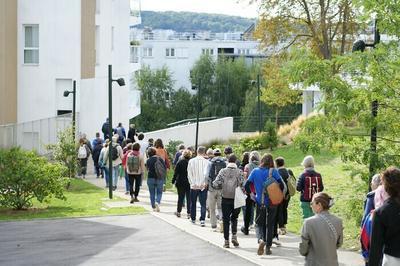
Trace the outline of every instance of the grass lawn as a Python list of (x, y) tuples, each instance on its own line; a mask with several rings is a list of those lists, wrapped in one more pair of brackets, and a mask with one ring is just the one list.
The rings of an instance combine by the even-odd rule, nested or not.
[[(331, 212), (339, 217), (343, 220), (344, 230), (344, 247), (350, 249), (358, 250), (360, 247), (359, 240), (360, 224), (363, 207), (363, 203), (367, 189), (367, 185), (358, 177), (352, 178), (349, 171), (341, 160), (339, 155), (324, 150), (321, 154), (312, 154), (315, 159), (315, 170), (321, 173), (325, 187), (324, 191), (335, 199), (335, 205), (331, 208)], [(279, 156), (285, 157), (286, 166), (292, 170), (297, 178), (301, 173), (304, 168), (300, 165), (305, 155), (300, 151), (291, 146), (285, 146), (272, 152), (275, 158)], [(298, 193), (290, 199), (289, 212), (288, 231), (299, 234), (301, 230), (302, 220), (302, 213), (299, 200), (300, 194)]]
[[(79, 179), (72, 179), (70, 188), (64, 193), (68, 200), (50, 199), (48, 203), (34, 201), (33, 207), (27, 210), (22, 210), (18, 211), (8, 209), (0, 208), (0, 220), (25, 220), (39, 218), (59, 218), (76, 217), (95, 216), (118, 215), (122, 215), (141, 214), (146, 212), (144, 208), (138, 206), (134, 206), (122, 208), (106, 208), (103, 202), (109, 201), (108, 196), (108, 192), (84, 181)], [(125, 200), (114, 196), (113, 201), (127, 201)]]

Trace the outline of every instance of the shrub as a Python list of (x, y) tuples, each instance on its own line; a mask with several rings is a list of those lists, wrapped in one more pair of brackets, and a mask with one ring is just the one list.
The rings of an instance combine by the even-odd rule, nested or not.
[(39, 202), (43, 202), (45, 199), (53, 196), (59, 199), (65, 199), (64, 193), (65, 179), (62, 174), (65, 170), (61, 164), (54, 164), (50, 163), (44, 158), (39, 156), (34, 152), (23, 151), (19, 148), (13, 148), (9, 150), (0, 150), (0, 206), (21, 210), (32, 206), (32, 201), (35, 197)]
[(58, 144), (52, 144), (45, 146), (51, 153), (54, 160), (62, 164), (66, 167), (64, 175), (70, 177), (70, 178), (75, 177), (75, 172), (76, 174), (78, 168), (78, 164), (75, 140), (72, 137), (72, 127), (59, 132), (57, 136), (58, 138)]
[(259, 136), (255, 136), (253, 137), (249, 137), (243, 138), (240, 140), (240, 144), (243, 149), (244, 150), (248, 151), (259, 150), (262, 148), (261, 142), (261, 138)]
[(277, 135), (279, 136), (281, 143), (285, 145), (290, 144), (300, 131), (301, 125), (305, 122), (306, 118), (305, 116), (301, 115), (299, 117), (294, 120), (289, 124), (284, 124), (279, 127)]
[(170, 158), (174, 159), (175, 154), (177, 151), (178, 146), (183, 143), (183, 141), (177, 140), (170, 140), (168, 144), (167, 144), (165, 148), (166, 148), (167, 151)]
[(261, 136), (260, 138), (262, 147), (265, 148), (272, 150), (277, 147), (278, 143), (278, 138), (276, 130), (276, 126), (275, 123), (272, 122), (268, 120), (265, 126), (265, 131)]

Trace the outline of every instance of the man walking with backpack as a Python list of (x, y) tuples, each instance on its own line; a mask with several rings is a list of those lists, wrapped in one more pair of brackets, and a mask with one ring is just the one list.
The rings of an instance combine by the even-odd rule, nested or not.
[[(214, 156), (211, 160), (209, 165), (208, 184), (208, 195), (207, 197), (208, 201), (208, 205), (210, 213), (210, 220), (212, 229), (218, 228), (217, 227), (216, 206), (218, 213), (218, 218), (222, 220), (221, 192), (221, 190), (216, 189), (213, 187), (213, 183), (219, 172), (226, 167), (227, 164), (225, 158), (221, 157), (221, 151), (218, 149), (214, 149)], [(220, 230), (223, 231), (223, 229)]]
[[(138, 198), (138, 194), (139, 194), (142, 176), (145, 170), (144, 156), (140, 153), (140, 143), (134, 143), (132, 144), (128, 144), (128, 151), (126, 154), (126, 163), (125, 168), (127, 172), (129, 179), (129, 189), (131, 197), (130, 203), (139, 202)], [(135, 189), (132, 188), (135, 187)]]
[(195, 224), (196, 218), (196, 208), (197, 198), (199, 198), (201, 208), (200, 223), (203, 228), (205, 225), (206, 208), (207, 192), (207, 187), (208, 185), (207, 180), (209, 161), (203, 157), (205, 157), (206, 148), (203, 146), (199, 146), (197, 150), (197, 156), (193, 158), (189, 161), (187, 170), (188, 172), (188, 177), (191, 189), (190, 193), (191, 195), (191, 219), (193, 224)]
[(111, 152), (112, 160), (112, 178), (111, 176), (109, 177), (112, 182), (113, 190), (116, 190), (117, 186), (119, 170), (119, 166), (121, 165), (123, 157), (123, 151), (121, 147), (117, 142), (119, 137), (116, 133), (112, 138), (112, 146), (110, 142), (110, 144), (108, 148), (105, 152), (104, 157), (106, 162), (106, 166), (108, 169), (109, 161), (109, 152)]
[(312, 200), (313, 195), (319, 192), (322, 192), (324, 188), (322, 180), (321, 174), (314, 170), (314, 158), (311, 156), (306, 156), (303, 160), (302, 164), (304, 168), (304, 172), (299, 176), (297, 184), (297, 191), (301, 192), (300, 198), (301, 206), (303, 214), (303, 220), (314, 215), (310, 203)]

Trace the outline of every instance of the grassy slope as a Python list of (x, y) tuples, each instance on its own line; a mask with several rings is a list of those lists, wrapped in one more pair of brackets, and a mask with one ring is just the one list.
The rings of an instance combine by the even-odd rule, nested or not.
[[(359, 249), (359, 233), (360, 213), (362, 213), (363, 201), (367, 188), (360, 178), (351, 178), (349, 172), (345, 170), (345, 166), (341, 161), (339, 156), (324, 150), (321, 154), (314, 155), (316, 163), (316, 169), (322, 175), (325, 188), (325, 192), (332, 196), (335, 200), (335, 205), (332, 207), (331, 212), (342, 218), (344, 226), (344, 248)], [(292, 169), (296, 176), (299, 176), (303, 168), (300, 164), (305, 155), (291, 146), (286, 146), (273, 151), (274, 158), (281, 156), (285, 158), (287, 167)], [(302, 214), (299, 201), (299, 196), (298, 192), (290, 201), (289, 210), (289, 216), (288, 227), (289, 231), (296, 233), (300, 233), (302, 222)]]
[[(108, 200), (107, 197), (108, 195), (106, 191), (82, 180), (76, 179), (72, 179), (70, 188), (65, 194), (68, 200), (64, 201), (52, 198), (48, 203), (42, 203), (35, 201), (33, 207), (28, 210), (17, 211), (2, 209), (0, 209), (0, 220), (18, 220), (40, 218), (62, 218), (73, 217), (96, 216), (115, 215), (138, 214), (146, 212), (144, 208), (136, 206), (121, 208), (115, 208), (105, 209), (103, 202)], [(113, 201), (120, 201), (122, 198), (114, 197)]]

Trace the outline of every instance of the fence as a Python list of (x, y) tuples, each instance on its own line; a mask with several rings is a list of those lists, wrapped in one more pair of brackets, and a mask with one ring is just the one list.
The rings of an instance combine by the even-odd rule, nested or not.
[[(19, 146), (24, 149), (29, 150), (35, 150), (42, 155), (47, 153), (46, 145), (51, 144), (55, 144), (57, 141), (57, 136), (58, 132), (64, 130), (72, 125), (72, 114), (66, 114), (60, 116), (44, 119), (16, 124), (0, 125), (0, 148), (9, 148)], [(78, 132), (79, 127), (78, 120), (79, 114), (76, 114), (76, 131)]]

